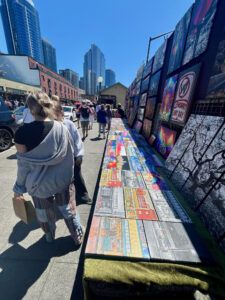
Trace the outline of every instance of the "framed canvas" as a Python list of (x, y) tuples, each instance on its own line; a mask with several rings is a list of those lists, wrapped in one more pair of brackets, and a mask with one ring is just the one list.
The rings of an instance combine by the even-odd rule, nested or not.
[(149, 96), (156, 96), (158, 94), (159, 80), (160, 82), (161, 71), (158, 72), (151, 77), (149, 87)]
[(144, 108), (139, 108), (138, 111), (138, 117), (137, 115), (138, 120), (139, 120), (143, 121), (144, 117)]
[(143, 126), (143, 135), (147, 138), (149, 138), (151, 131), (152, 125), (152, 121), (148, 120), (149, 119), (144, 119)]
[(177, 89), (172, 112), (170, 121), (173, 123), (176, 123), (180, 125), (185, 125), (188, 115), (193, 96), (200, 68), (200, 64), (188, 69), (181, 73), (180, 78), (177, 85)]
[(156, 102), (156, 97), (151, 97), (153, 98), (148, 98), (147, 101), (146, 108), (145, 117), (151, 119), (152, 119), (154, 114)]
[(192, 16), (186, 43), (183, 60), (183, 66), (192, 60), (192, 59), (197, 57), (204, 52), (207, 48), (210, 34), (215, 14), (216, 13), (218, 0), (196, 0), (194, 6)]
[(152, 73), (154, 73), (163, 67), (165, 56), (167, 44), (167, 40), (164, 41), (164, 42), (159, 48), (156, 52), (155, 55), (152, 71)]
[(134, 129), (136, 133), (140, 133), (140, 132), (142, 128), (142, 122), (138, 121), (137, 120), (134, 126)]
[(159, 153), (161, 153), (164, 158), (167, 158), (170, 153), (175, 145), (176, 131), (169, 129), (163, 126), (161, 126), (157, 137), (156, 144), (156, 148)]
[(152, 68), (154, 57), (152, 57), (145, 66), (144, 69), (143, 74), (143, 78), (144, 78), (150, 74), (152, 70)]
[(141, 87), (141, 93), (143, 93), (147, 91), (148, 91), (150, 76), (151, 75), (147, 76), (142, 82)]
[(140, 102), (139, 106), (145, 106), (146, 104), (147, 97), (147, 93), (145, 93), (141, 95)]
[(156, 139), (156, 136), (153, 134), (152, 133), (148, 141), (150, 145), (153, 145)]
[(165, 121), (169, 121), (172, 106), (175, 94), (176, 86), (178, 78), (178, 75), (174, 75), (166, 80), (164, 87), (163, 97), (162, 99), (162, 103), (160, 111), (160, 119)]

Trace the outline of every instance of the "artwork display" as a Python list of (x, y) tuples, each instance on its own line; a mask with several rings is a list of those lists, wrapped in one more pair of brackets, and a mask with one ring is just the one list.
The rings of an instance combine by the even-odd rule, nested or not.
[(129, 113), (128, 124), (132, 127), (137, 114), (138, 108), (136, 107), (132, 107), (131, 109), (130, 107)]
[(103, 169), (102, 172), (100, 182), (100, 186), (118, 187), (121, 187), (122, 185), (121, 172), (122, 171), (118, 170)]
[(126, 152), (123, 142), (117, 141), (116, 150), (116, 156), (126, 156)]
[(144, 68), (143, 74), (143, 78), (144, 78), (151, 73), (152, 69), (153, 62), (154, 58), (151, 58), (148, 62)]
[(153, 122), (147, 119), (144, 119), (143, 126), (143, 135), (147, 138), (149, 138), (151, 131), (152, 123)]
[(154, 113), (156, 102), (156, 97), (151, 97), (153, 98), (148, 98), (147, 101), (145, 115), (146, 118), (153, 119)]
[(130, 168), (127, 156), (109, 156), (105, 155), (103, 163), (103, 169), (113, 169), (126, 170), (130, 170)]
[(117, 256), (135, 258), (139, 258), (149, 260), (150, 258), (142, 221), (136, 220), (130, 220), (114, 218), (104, 217), (100, 217), (94, 216), (92, 220), (89, 236), (85, 252), (85, 255), (110, 256)]
[(164, 158), (167, 158), (169, 154), (172, 150), (175, 144), (176, 132), (167, 128), (163, 126), (161, 126), (157, 138), (156, 143), (156, 147), (157, 151), (161, 153)]
[(156, 52), (155, 55), (152, 71), (152, 73), (154, 73), (160, 69), (161, 69), (164, 63), (165, 56), (167, 44), (167, 40), (164, 41), (164, 42), (159, 48)]
[(153, 172), (142, 172), (142, 175), (144, 179), (144, 181), (148, 190), (158, 191), (162, 190), (169, 191), (170, 189), (169, 187), (161, 176)]
[(138, 121), (137, 120), (134, 126), (134, 129), (136, 133), (140, 133), (140, 132), (142, 128), (142, 122)]
[(169, 121), (172, 106), (175, 94), (176, 87), (178, 78), (178, 75), (174, 75), (166, 80), (164, 87), (164, 90), (162, 99), (162, 103), (160, 111), (160, 119), (165, 121)]
[(133, 142), (129, 143), (130, 144), (126, 145), (126, 152), (127, 156), (132, 156), (136, 157), (137, 155), (136, 149), (135, 148), (132, 143)]
[(142, 108), (139, 108), (138, 111), (138, 117), (137, 115), (138, 120), (143, 121), (144, 117), (144, 110), (146, 109)]
[(157, 191), (149, 190), (150, 196), (155, 207), (159, 220), (159, 221), (174, 222), (192, 223), (191, 219), (189, 217), (176, 198), (172, 191), (163, 191), (165, 190)]
[(151, 77), (149, 87), (149, 96), (156, 96), (158, 93), (159, 82), (160, 82), (161, 71), (158, 72)]
[(135, 91), (135, 95), (138, 96), (140, 94), (141, 88), (141, 81), (140, 81), (136, 83)]
[(99, 189), (98, 195), (95, 207), (94, 215), (105, 216), (117, 217), (121, 218), (125, 218), (124, 206), (123, 189), (118, 187), (114, 187), (102, 186)]
[(143, 189), (134, 189), (124, 188), (124, 198), (125, 204), (126, 218), (129, 219), (151, 220), (156, 220), (158, 219), (154, 209), (154, 207), (149, 195), (148, 191)]
[(156, 139), (156, 136), (153, 134), (152, 133), (148, 141), (150, 145), (153, 145)]
[(211, 75), (208, 87), (207, 94), (207, 98), (212, 99), (224, 98), (225, 96), (225, 39), (223, 39), (219, 44), (215, 61), (213, 69)]
[(159, 128), (161, 124), (160, 116), (161, 104), (160, 102), (157, 106), (156, 112), (155, 114), (155, 118), (153, 124), (153, 131), (152, 129), (153, 134), (157, 136), (158, 134)]
[(138, 157), (130, 156), (127, 158), (129, 159), (130, 169), (133, 171), (140, 172), (144, 171), (144, 169)]
[(174, 104), (171, 116), (171, 120), (169, 120), (173, 123), (176, 123), (180, 125), (184, 125), (186, 121), (190, 107), (197, 80), (200, 68), (200, 64), (197, 65), (183, 72), (180, 76), (180, 78), (177, 85), (177, 90), (174, 102)]
[(186, 45), (184, 53), (183, 61), (183, 65), (186, 64), (194, 58), (198, 57), (201, 54), (207, 49), (210, 34), (213, 23), (214, 17), (216, 12), (218, 0), (197, 0), (194, 5), (191, 21), (187, 38)]
[(136, 81), (137, 82), (141, 80), (144, 69), (144, 62), (140, 67), (137, 72)]
[(122, 179), (123, 187), (132, 188), (139, 188), (143, 189), (145, 188), (145, 184), (141, 174), (141, 172), (127, 171), (122, 171)]
[(143, 93), (145, 94), (142, 94), (140, 101), (139, 107), (140, 106), (145, 106), (146, 104), (147, 97), (147, 93)]
[(176, 26), (173, 39), (173, 42), (170, 55), (169, 62), (168, 70), (168, 74), (179, 68), (181, 66), (183, 53), (185, 45), (186, 38), (191, 18), (191, 16), (193, 5), (178, 23)]
[(163, 222), (143, 221), (149, 249), (151, 260), (175, 261), (180, 262), (207, 263), (213, 263), (213, 259), (206, 248), (201, 239), (195, 230), (192, 224), (183, 223)]
[(142, 82), (141, 87), (141, 93), (143, 93), (147, 91), (148, 91), (149, 82), (150, 78), (150, 76), (146, 77)]

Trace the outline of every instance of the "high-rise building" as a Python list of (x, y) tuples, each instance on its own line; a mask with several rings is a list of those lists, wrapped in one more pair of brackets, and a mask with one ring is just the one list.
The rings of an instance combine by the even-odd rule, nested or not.
[(72, 84), (75, 88), (79, 88), (79, 74), (69, 69), (64, 69), (66, 70), (59, 70), (59, 74), (66, 79), (72, 83)]
[(5, 35), (8, 51), (9, 54), (20, 55), (28, 55), (32, 57), (36, 60), (42, 63), (44, 62), (43, 58), (43, 54), (41, 38), (38, 12), (35, 8), (32, 0), (2, 0), (1, 11), (2, 19)]
[(101, 51), (96, 45), (92, 44), (90, 50), (85, 54), (84, 59), (84, 86), (86, 93), (86, 94), (93, 95), (97, 93), (98, 91), (98, 78), (102, 76), (102, 82), (101, 84), (103, 88), (105, 85), (105, 59), (104, 55)]
[(84, 77), (80, 77), (79, 84), (79, 88), (83, 90), (84, 90)]
[(106, 69), (105, 74), (105, 87), (107, 88), (115, 84), (116, 82), (116, 76), (115, 72), (111, 69)]
[(57, 73), (57, 69), (56, 54), (56, 49), (52, 46), (51, 42), (46, 39), (42, 37), (42, 46), (43, 50), (44, 64), (46, 67), (52, 70)]

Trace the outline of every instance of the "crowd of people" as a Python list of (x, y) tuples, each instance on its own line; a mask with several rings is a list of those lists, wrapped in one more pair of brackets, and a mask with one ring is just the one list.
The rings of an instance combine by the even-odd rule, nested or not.
[[(81, 224), (78, 212), (76, 208), (76, 202), (92, 203), (87, 190), (81, 171), (81, 167), (84, 154), (84, 146), (77, 128), (73, 122), (64, 118), (64, 112), (59, 100), (59, 96), (53, 96), (51, 100), (45, 93), (41, 92), (28, 94), (25, 106), (26, 106), (23, 125), (17, 130), (14, 140), (17, 151), (18, 167), (17, 178), (13, 188), (15, 200), (25, 202), (23, 194), (27, 193), (32, 197), (38, 221), (45, 234), (46, 241), (50, 243), (54, 241), (56, 227), (55, 223), (56, 219), (54, 205), (55, 204), (61, 213), (76, 245), (79, 246), (82, 242), (84, 237), (85, 229)], [(101, 104), (94, 107), (94, 105), (88, 106), (85, 100), (76, 112), (80, 115), (80, 120), (83, 136), (83, 140), (88, 134), (88, 130), (92, 128), (95, 116), (99, 125), (99, 137), (102, 132), (105, 139), (105, 128), (110, 129), (111, 120), (113, 113), (109, 105)], [(124, 114), (120, 104), (115, 114), (123, 118)]]
[(15, 100), (9, 100), (7, 99), (4, 101), (6, 105), (9, 109), (10, 110), (14, 110), (20, 106), (24, 106), (24, 102), (22, 100), (18, 101), (17, 99)]

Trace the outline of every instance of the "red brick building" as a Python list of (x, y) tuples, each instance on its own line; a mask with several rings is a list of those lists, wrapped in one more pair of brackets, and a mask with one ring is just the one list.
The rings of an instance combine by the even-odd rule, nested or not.
[(53, 95), (57, 95), (60, 97), (61, 101), (68, 102), (72, 101), (73, 102), (78, 101), (78, 90), (74, 88), (70, 82), (58, 74), (47, 68), (43, 65), (32, 58), (28, 57), (29, 61), (29, 65), (30, 69), (35, 69), (39, 70), (40, 82), (43, 91), (49, 95), (49, 96)]

